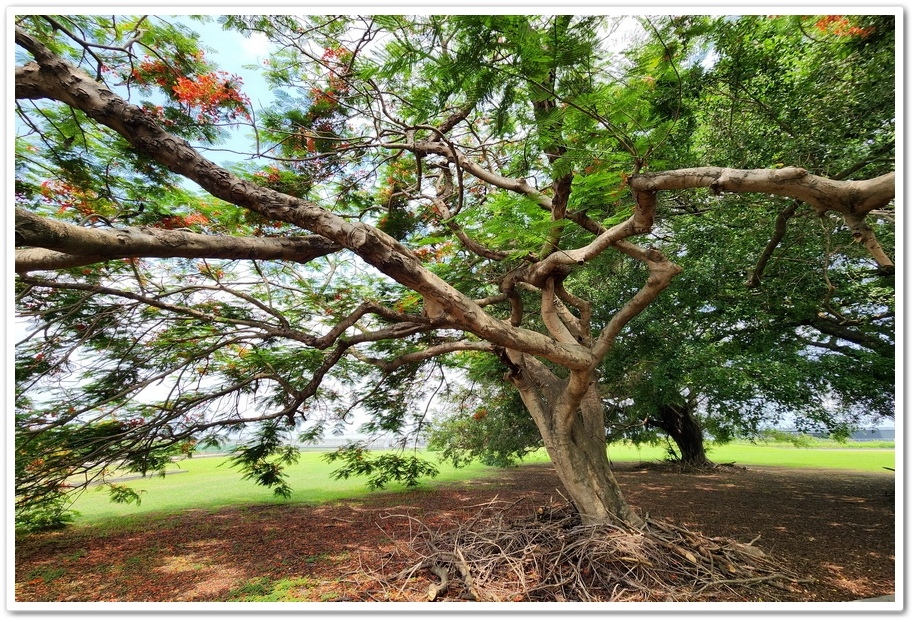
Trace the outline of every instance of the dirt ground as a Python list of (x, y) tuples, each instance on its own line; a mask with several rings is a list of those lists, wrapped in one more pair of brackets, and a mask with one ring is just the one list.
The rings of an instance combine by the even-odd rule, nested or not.
[[(415, 535), (419, 523), (444, 528), (476, 515), (491, 502), (512, 503), (510, 513), (533, 517), (538, 507), (563, 500), (560, 485), (551, 466), (533, 465), (505, 471), (499, 478), (395, 494), (382, 492), (363, 499), (317, 506), (271, 505), (213, 511), (192, 510), (173, 516), (160, 518), (131, 531), (68, 530), (18, 539), (15, 555), (15, 598), (17, 602), (218, 602), (249, 599), (279, 599), (305, 602), (421, 600), (433, 578), (420, 573), (395, 594), (380, 589), (376, 578), (397, 573), (401, 546)], [(815, 580), (799, 584), (787, 601), (835, 603), (895, 593), (895, 474), (748, 467), (689, 474), (671, 472), (652, 465), (617, 464), (614, 470), (629, 501), (641, 512), (709, 536), (730, 537), (763, 549), (768, 555), (784, 560), (796, 576)]]

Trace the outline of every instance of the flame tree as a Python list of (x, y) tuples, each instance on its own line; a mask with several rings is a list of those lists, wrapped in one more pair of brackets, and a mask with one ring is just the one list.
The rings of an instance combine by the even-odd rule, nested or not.
[[(699, 161), (686, 146), (699, 138), (681, 109), (687, 69), (707, 58), (701, 45), (717, 27), (707, 18), (683, 16), (638, 20), (647, 34), (641, 54), (622, 55), (609, 44), (619, 23), (601, 16), (229, 16), (219, 19), (225, 29), (267, 38), (275, 48), (262, 68), (275, 100), (256, 110), (239, 78), (222, 70), (185, 20), (163, 16), (25, 15), (16, 17), (16, 304), (23, 336), (16, 348), (16, 492), (21, 509), (59, 498), (64, 487), (103, 479), (112, 467), (160, 470), (169, 455), (243, 431), (250, 435), (233, 458), (245, 476), (288, 495), (283, 466), (297, 459), (291, 432), (305, 442), (365, 412), (368, 431), (418, 435), (428, 423), (431, 401), (452, 391), (453, 369), (478, 356), (516, 390), (584, 524), (641, 524), (610, 471), (605, 439), (605, 400), (598, 372), (627, 329), (683, 271), (656, 243), (672, 231), (659, 216), (671, 192), (784, 197), (827, 219), (836, 215), (875, 265), (888, 272), (894, 263), (872, 224), (895, 198), (894, 168), (860, 179), (830, 179), (796, 163)], [(377, 486), (392, 477), (414, 483), (432, 467), (409, 453), (372, 460), (360, 446), (341, 449), (341, 474), (368, 473)], [(757, 17), (791, 29), (824, 29), (848, 47), (871, 42), (884, 32), (866, 20), (818, 22), (809, 17)], [(586, 275), (611, 257), (640, 266), (640, 282), (599, 293)], [(872, 132), (887, 132), (894, 119), (868, 118)], [(766, 210), (754, 213), (755, 228), (771, 231)]]

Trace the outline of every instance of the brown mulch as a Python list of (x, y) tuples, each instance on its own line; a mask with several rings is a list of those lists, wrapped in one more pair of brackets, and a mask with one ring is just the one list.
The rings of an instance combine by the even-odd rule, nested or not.
[[(77, 529), (18, 538), (15, 553), (15, 602), (213, 602), (273, 599), (307, 602), (334, 601), (392, 601), (414, 593), (420, 599), (434, 578), (421, 573), (403, 582), (417, 585), (413, 593), (382, 591), (377, 578), (402, 572), (404, 544), (415, 536), (418, 524), (443, 529), (473, 517), (494, 500), (507, 505), (514, 516), (534, 518), (538, 508), (563, 501), (560, 484), (550, 465), (530, 465), (503, 471), (498, 478), (400, 493), (379, 493), (366, 498), (316, 506), (278, 504), (210, 511), (190, 510), (180, 514), (154, 519), (137, 529), (112, 531)], [(704, 535), (727, 537), (750, 544), (787, 563), (797, 577), (811, 578), (780, 601), (839, 602), (895, 593), (895, 474), (771, 468), (723, 468), (697, 473), (677, 473), (655, 465), (617, 464), (614, 470), (629, 501), (644, 515), (683, 526)]]

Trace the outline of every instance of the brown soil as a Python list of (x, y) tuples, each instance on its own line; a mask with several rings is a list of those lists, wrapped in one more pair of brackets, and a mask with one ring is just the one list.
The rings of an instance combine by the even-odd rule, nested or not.
[[(383, 493), (356, 500), (318, 506), (268, 505), (212, 511), (190, 510), (178, 515), (155, 519), (131, 531), (70, 530), (20, 538), (15, 545), (16, 602), (217, 602), (272, 596), (300, 602), (422, 600), (434, 578), (422, 573), (402, 584), (406, 591), (386, 592), (375, 579), (402, 571), (403, 545), (415, 535), (419, 522), (434, 528), (446, 528), (475, 515), (492, 500), (513, 503), (508, 513), (533, 518), (538, 507), (563, 501), (560, 484), (550, 466), (536, 465), (507, 470), (497, 479), (398, 493)], [(765, 468), (730, 468), (701, 473), (675, 473), (655, 465), (617, 464), (614, 469), (630, 502), (644, 514), (689, 528), (704, 535), (728, 537), (747, 542), (784, 561), (795, 576), (815, 580), (797, 585), (788, 600), (802, 602), (840, 602), (895, 593), (895, 474)]]

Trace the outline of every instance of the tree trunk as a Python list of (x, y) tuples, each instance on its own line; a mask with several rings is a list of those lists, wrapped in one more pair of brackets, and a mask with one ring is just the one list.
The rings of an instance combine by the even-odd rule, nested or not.
[[(645, 521), (629, 506), (612, 471), (608, 457), (603, 408), (592, 373), (585, 375), (587, 382), (573, 372), (568, 380), (559, 379), (530, 356), (517, 359), (525, 366), (512, 379), (541, 434), (546, 450), (569, 497), (579, 513), (584, 525), (612, 524), (642, 527)], [(583, 391), (576, 391), (577, 385)]]
[(677, 446), (680, 454), (679, 461), (689, 465), (701, 466), (711, 464), (705, 453), (702, 428), (689, 407), (669, 404), (660, 407), (657, 420), (650, 420), (650, 424), (661, 428), (670, 436)]
[(581, 418), (576, 417), (568, 438), (555, 438), (548, 442), (549, 436), (544, 436), (546, 448), (558, 475), (579, 514), (584, 525), (609, 524), (623, 524), (639, 527), (644, 523), (628, 504), (610, 466), (603, 427), (600, 431), (588, 430)]

